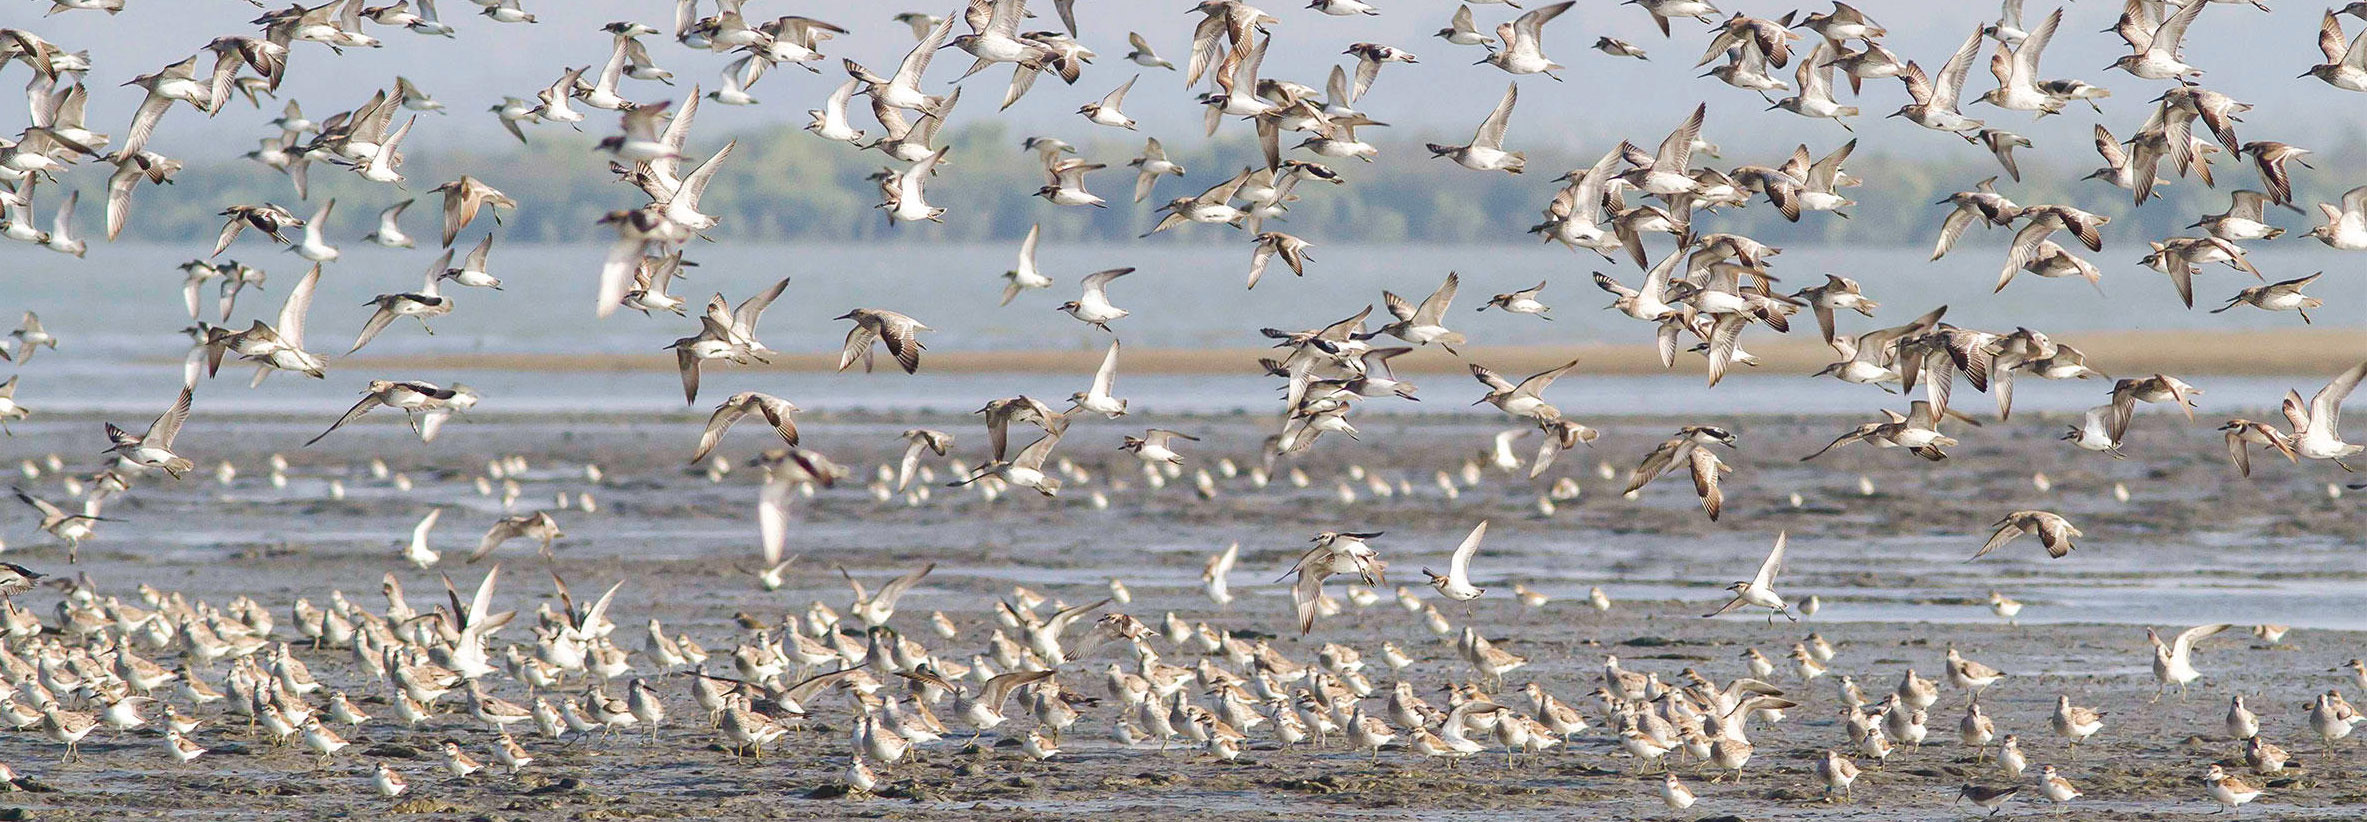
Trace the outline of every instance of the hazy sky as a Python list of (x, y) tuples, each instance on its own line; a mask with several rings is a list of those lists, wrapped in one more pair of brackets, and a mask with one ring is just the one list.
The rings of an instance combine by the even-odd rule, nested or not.
[[(1639, 8), (1606, 0), (1584, 0), (1546, 28), (1547, 52), (1569, 68), (1563, 82), (1529, 76), (1508, 137), (1509, 147), (1562, 143), (1593, 151), (1619, 137), (1653, 142), (1698, 101), (1710, 102), (1709, 137), (1723, 144), (1764, 151), (1798, 140), (1826, 147), (1850, 137), (1835, 125), (1771, 112), (1756, 95), (1699, 77), (1692, 65), (1709, 39), (1703, 24), (1677, 20), (1675, 37), (1663, 38)], [(537, 25), (496, 24), (466, 0), (442, 0), (442, 12), (460, 34), (452, 40), (372, 27), (388, 46), (336, 55), (316, 44), (298, 43), (283, 97), (301, 100), (314, 117), (350, 108), (401, 73), (450, 106), (452, 116), (424, 118), (411, 138), (424, 148), (469, 141), (507, 142), (486, 110), (504, 95), (530, 96), (566, 66), (600, 65), (610, 52), (605, 22), (630, 18), (670, 31), (674, 4), (660, 0), (526, 0)], [(1263, 6), (1280, 19), (1264, 73), (1319, 87), (1348, 44), (1371, 40), (1419, 54), (1420, 65), (1389, 65), (1359, 108), (1395, 126), (1380, 137), (1461, 139), (1487, 112), (1511, 78), (1492, 67), (1471, 65), (1483, 52), (1433, 38), (1458, 4), (1436, 0), (1375, 0), (1380, 16), (1334, 17), (1275, 0)], [(2367, 120), (2367, 98), (2296, 77), (2316, 62), (2317, 5), (2284, 3), (2274, 15), (2238, 3), (2209, 7), (2189, 37), (2189, 61), (2206, 68), (2209, 86), (2259, 106), (2246, 119), (2245, 138), (2307, 143), (2347, 133)], [(1053, 134), (1075, 142), (1120, 134), (1088, 123), (1073, 112), (1138, 72), (1145, 75), (1124, 107), (1146, 134), (1181, 144), (1201, 135), (1201, 111), (1182, 87), (1180, 74), (1125, 63), (1127, 31), (1140, 31), (1169, 59), (1184, 62), (1193, 15), (1186, 0), (1078, 0), (1083, 41), (1102, 55), (1074, 88), (1048, 78), (1001, 118), (1017, 133)], [(118, 84), (183, 57), (217, 35), (253, 32), (254, 7), (239, 0), (134, 0), (119, 17), (83, 11), (38, 18), (34, 0), (10, 0), (0, 20), (93, 55), (93, 128), (120, 133), (141, 95)], [(915, 41), (907, 28), (889, 19), (900, 9), (952, 14), (958, 3), (750, 1), (750, 18), (798, 13), (836, 23), (853, 32), (824, 44), (820, 75), (784, 66), (754, 87), (760, 107), (704, 107), (700, 131), (711, 133), (765, 126), (796, 128), (843, 77), (835, 59), (849, 56), (886, 73)], [(2081, 78), (2116, 90), (2103, 119), (2082, 107), (2042, 124), (1977, 104), (1966, 111), (2037, 139), (2041, 150), (2092, 156), (2088, 127), (2099, 119), (2126, 136), (2165, 84), (2103, 69), (2123, 48), (2109, 32), (2120, 4), (2092, 1), (2073, 4), (2044, 61), (2045, 76)], [(1933, 71), (1974, 27), (1998, 14), (1995, 3), (1866, 0), (1857, 5), (1891, 30), (1887, 46)], [(165, 120), (155, 146), (173, 155), (226, 153), (268, 133), (267, 118), (239, 103), (212, 120), (178, 107)], [(1883, 116), (1905, 101), (1899, 82), (1868, 84), (1857, 126), (1870, 152), (1964, 151), (1963, 143)], [(678, 74), (678, 88), (627, 80), (626, 96), (644, 100), (677, 99), (695, 82), (712, 89), (730, 56), (689, 49), (660, 36), (647, 39), (656, 61)], [(953, 119), (955, 127), (988, 119), (1010, 72), (997, 68), (965, 81), (975, 87)], [(1588, 47), (1606, 33), (1649, 49), (1650, 62), (1609, 57)], [(932, 65), (927, 85), (945, 89), (970, 61), (949, 49)], [(1519, 12), (1493, 4), (1472, 7), (1483, 30)], [(1735, 1), (1721, 6), (1775, 18), (1792, 5)], [(1970, 99), (1994, 84), (1979, 64), (1964, 96)], [(1058, 28), (1049, 1), (1031, 27)], [(2061, 3), (2031, 0), (2031, 23)], [(588, 127), (612, 129), (611, 114), (596, 112)]]

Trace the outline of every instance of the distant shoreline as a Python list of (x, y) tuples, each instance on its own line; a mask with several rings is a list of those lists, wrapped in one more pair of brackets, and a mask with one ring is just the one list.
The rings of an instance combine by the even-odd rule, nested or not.
[[(2347, 329), (2285, 329), (2228, 331), (2117, 331), (2074, 334), (2058, 339), (2084, 351), (2091, 366), (2117, 377), (2164, 373), (2183, 375), (2302, 376), (2332, 375), (2367, 357), (2367, 332)], [(1399, 372), (1419, 374), (1466, 373), (1466, 363), (1482, 364), (1513, 379), (1578, 359), (1580, 374), (1630, 376), (1701, 372), (1697, 354), (1681, 354), (1675, 369), (1663, 369), (1652, 346), (1588, 344), (1571, 346), (1481, 346), (1460, 348), (1461, 359), (1433, 346), (1390, 361)], [(677, 365), (667, 354), (468, 353), (350, 358), (346, 366), (377, 371), (400, 369), (590, 372), (603, 371), (672, 371)], [(922, 359), (924, 372), (974, 374), (1092, 371), (1099, 365), (1102, 348), (926, 352)], [(1272, 348), (1124, 349), (1120, 362), (1120, 374), (1253, 374), (1261, 372), (1257, 360), (1281, 354)], [(1809, 331), (1793, 338), (1746, 342), (1746, 349), (1761, 360), (1753, 374), (1812, 375), (1837, 357)], [(825, 372), (836, 368), (836, 354), (776, 352), (771, 363), (740, 368), (794, 372)]]

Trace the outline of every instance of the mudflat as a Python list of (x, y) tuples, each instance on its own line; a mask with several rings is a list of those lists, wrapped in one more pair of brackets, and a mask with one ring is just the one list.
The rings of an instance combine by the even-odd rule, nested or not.
[[(155, 694), (205, 723), (189, 737), (212, 753), (175, 765), (156, 731), (97, 729), (73, 762), (38, 727), (0, 734), (0, 754), (25, 790), (0, 799), (38, 818), (787, 818), (1666, 818), (1658, 771), (1623, 753), (1597, 700), (1606, 656), (1676, 686), (1689, 668), (1721, 684), (1746, 675), (1747, 648), (1776, 661), (1771, 683), (1798, 706), (1746, 728), (1756, 750), (1737, 782), (1675, 753), (1668, 760), (1701, 801), (1675, 818), (1928, 820), (1985, 813), (1950, 801), (1964, 784), (2024, 786), (2004, 813), (2038, 816), (2037, 769), (2050, 763), (2085, 794), (2068, 808), (2078, 819), (2179, 819), (2213, 812), (2200, 777), (2215, 762), (2268, 789), (2244, 819), (2355, 819), (2367, 802), (2367, 756), (2354, 738), (2327, 750), (2308, 726), (2306, 702), (2329, 689), (2360, 695), (2343, 662), (2367, 653), (2367, 578), (2355, 561), (2359, 512), (2338, 468), (2257, 458), (2253, 480), (2236, 479), (2210, 426), (2148, 413), (2133, 428), (2126, 462), (2054, 441), (2065, 420), (2030, 416), (1968, 432), (1945, 464), (1855, 445), (1799, 462), (1858, 419), (1718, 419), (1740, 435), (1722, 521), (1707, 520), (1680, 474), (1622, 500), (1625, 474), (1675, 423), (1620, 418), (1535, 480), (1493, 467), (1473, 449), (1501, 427), (1487, 422), (1360, 416), (1361, 442), (1333, 439), (1253, 480), (1266, 423), (1238, 416), (1079, 421), (1058, 452), (1078, 465), (1060, 498), (946, 488), (953, 466), (931, 458), (925, 496), (873, 492), (912, 426), (956, 432), (955, 454), (975, 465), (985, 438), (973, 419), (836, 416), (804, 421), (804, 444), (853, 469), (850, 478), (795, 502), (786, 585), (766, 592), (755, 579), (757, 470), (743, 465), (716, 480), (685, 464), (696, 427), (601, 417), (476, 417), (423, 448), (391, 414), (336, 432), (332, 450), (297, 449), (324, 420), (199, 417), (183, 440), (200, 470), (178, 483), (156, 476), (114, 502), (75, 566), (19, 512), (9, 518), (7, 559), (65, 578), (83, 574), (99, 596), (147, 611), (141, 587), (219, 607), (245, 595), (276, 616), (275, 633), (331, 692), (343, 691), (375, 720), (339, 731), (354, 744), (325, 762), (298, 739), (276, 745), (241, 714)], [(988, 655), (998, 609), (1020, 585), (1049, 599), (1037, 613), (1130, 592), (1070, 629), (1059, 683), (1091, 699), (1050, 761), (1032, 761), (1012, 742), (1038, 725), (1015, 698), (1009, 723), (976, 739), (948, 702), (933, 707), (954, 732), (877, 771), (876, 792), (845, 792), (853, 713), (847, 694), (827, 690), (762, 757), (735, 753), (690, 696), (690, 679), (641, 652), (650, 619), (712, 651), (706, 670), (733, 677), (732, 648), (818, 602), (848, 614), (851, 576), (869, 589), (930, 562), (937, 567), (903, 598), (889, 625), (953, 664)], [(1449, 685), (1478, 679), (1454, 645), (1463, 626), (1527, 660), (1491, 699), (1530, 715), (1529, 683), (1583, 711), (1592, 727), (1545, 751), (1509, 759), (1498, 744), (1452, 767), (1393, 742), (1375, 758), (1340, 741), (1280, 747), (1270, 722), (1251, 728), (1238, 761), (1224, 762), (1187, 741), (1118, 743), (1121, 703), (1105, 687), (1110, 666), (1139, 671), (1130, 643), (1098, 637), (1092, 619), (1117, 612), (1161, 630), (1170, 613), (1312, 666), (1326, 642), (1359, 650), (1375, 714), (1396, 679), (1442, 709)], [(557, 608), (551, 571), (584, 600), (623, 580), (609, 615), (633, 669), (601, 687), (620, 698), (634, 676), (651, 682), (667, 703), (663, 726), (548, 740), (526, 723), (510, 729), (535, 760), (519, 774), (446, 775), (442, 741), (490, 765), (496, 737), (451, 695), (416, 728), (396, 721), (388, 684), (360, 670), (350, 649), (313, 645), (295, 629), (294, 603), (385, 613), (380, 580), (391, 573), (421, 612), (443, 604), (443, 573), (466, 595), (493, 564), (503, 568), (494, 607), (520, 614), (492, 643), (531, 651), (538, 608)], [(1319, 530), (1371, 531), (1389, 575), (1367, 607), (1331, 581), (1345, 609), (1298, 636), (1283, 573)], [(1879, 702), (1909, 670), (1942, 683), (1925, 742), (1877, 764), (1856, 754), (1839, 716), (1842, 675)], [(1968, 693), (1944, 684), (1948, 646), (2010, 675), (1979, 698), (2000, 734), (2017, 734), (2031, 771), (2014, 780), (1956, 738)], [(1755, 613), (1709, 620), (1727, 582), (1749, 577), (1779, 531), (1791, 544), (1778, 590), (1821, 607), (1799, 623)], [(1967, 564), (1997, 518), (2023, 507), (2060, 512), (2087, 533), (2070, 557), (2052, 561), (2028, 538)], [(2199, 644), (2200, 681), (2158, 700), (2144, 631), (2221, 622), (2237, 626)], [(548, 561), (521, 539), (474, 566), (461, 561), (500, 516), (548, 509), (565, 531)], [(2299, 769), (2254, 776), (2220, 720), (2240, 692)], [(1468, 604), (1441, 600), (1421, 580), (1481, 518), (1492, 524), (1471, 573), (1486, 595)], [(1156, 489), (1117, 438), (1150, 425), (1198, 435), (1176, 477)], [(64, 416), (20, 424), (0, 445), (8, 465), (40, 459), (97, 421)], [(2104, 713), (2105, 729), (2075, 750), (2047, 727), (2058, 694)], [(523, 705), (580, 698), (599, 681), (581, 672), (538, 694), (507, 675), (487, 679), (489, 693)], [(1827, 748), (1865, 767), (1849, 801), (1827, 801), (1812, 769)], [(422, 572), (399, 558), (414, 522), (438, 506), (440, 566)], [(1202, 594), (1203, 563), (1235, 541), (1242, 552), (1225, 608)], [(1838, 646), (1829, 675), (1802, 682), (1787, 654), (1812, 632)], [(1150, 638), (1163, 664), (1257, 675), (1197, 646)], [(735, 465), (778, 440), (750, 425), (720, 449)], [(62, 591), (43, 587), (14, 600), (56, 626)], [(410, 780), (402, 798), (378, 797), (368, 777), (384, 761)], [(1452, 626), (1442, 637), (1397, 602), (1399, 585)], [(2012, 627), (1985, 606), (1992, 589), (2026, 604)], [(14, 479), (35, 496), (63, 497), (57, 474)], [(2277, 645), (2251, 635), (2258, 622), (2298, 626)], [(1381, 661), (1384, 642), (1414, 659), (1400, 674)], [(1551, 598), (1530, 608), (1511, 596), (1515, 582)], [(141, 647), (139, 653), (174, 668), (180, 651)], [(932, 611), (958, 626), (950, 640), (930, 629)], [(284, 484), (271, 481), (270, 454), (288, 459)], [(198, 668), (218, 689), (228, 663)], [(1595, 586), (1613, 601), (1607, 612), (1586, 602)], [(875, 670), (888, 695), (905, 683)], [(1535, 433), (1513, 444), (1525, 464)], [(1198, 681), (1186, 698), (1213, 705)]]

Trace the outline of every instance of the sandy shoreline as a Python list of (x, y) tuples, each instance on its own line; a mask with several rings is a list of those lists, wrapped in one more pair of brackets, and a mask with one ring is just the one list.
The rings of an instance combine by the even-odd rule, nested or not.
[[(2367, 332), (2330, 328), (2208, 332), (2178, 331), (2120, 331), (2065, 334), (2056, 339), (2078, 346), (2094, 364), (2132, 374), (2158, 372), (2185, 375), (2309, 376), (2338, 373), (2367, 355)], [(1480, 346), (1461, 348), (1462, 358), (1432, 347), (1391, 361), (1401, 371), (1420, 374), (1465, 373), (1465, 362), (1481, 363), (1504, 373), (1533, 373), (1578, 358), (1583, 374), (1646, 375), (1666, 373), (1651, 345), (1597, 345), (1569, 346)], [(339, 361), (347, 367), (379, 371), (406, 369), (543, 371), (559, 372), (672, 371), (676, 366), (671, 354), (592, 355), (516, 353), (472, 353), (416, 356), (361, 356)], [(940, 373), (1090, 372), (1101, 362), (1102, 348), (1064, 350), (930, 351), (923, 356), (923, 369)], [(1271, 348), (1130, 348), (1121, 353), (1121, 374), (1258, 374), (1258, 359), (1277, 356)], [(1810, 375), (1836, 359), (1831, 350), (1808, 333), (1750, 342), (1749, 350), (1761, 359), (1760, 373)], [(836, 368), (836, 355), (779, 352), (773, 364), (744, 366), (755, 371), (821, 372)], [(1699, 366), (1680, 361), (1679, 372), (1697, 370)]]

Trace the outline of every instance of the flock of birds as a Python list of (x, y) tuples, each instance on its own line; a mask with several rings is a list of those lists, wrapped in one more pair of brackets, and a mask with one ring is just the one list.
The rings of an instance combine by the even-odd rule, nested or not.
[[(1190, 744), (1227, 761), (1266, 741), (1456, 761), (1499, 748), (1509, 766), (1592, 732), (1644, 766), (1686, 757), (1738, 782), (1752, 757), (1751, 726), (1778, 722), (1809, 699), (1801, 688), (1833, 667), (1836, 648), (1815, 634), (1793, 647), (1788, 673), (1753, 649), (1747, 675), (1721, 683), (1688, 668), (1680, 685), (1606, 659), (1592, 699), (1569, 703), (1528, 681), (1525, 710), (1498, 696), (1527, 662), (1401, 586), (1397, 600), (1449, 642), (1474, 676), (1422, 692), (1402, 674), (1417, 658), (1384, 642), (1389, 685), (1353, 646), (1325, 643), (1312, 662), (1169, 612), (1159, 628), (1121, 611), (1130, 594), (1072, 606), (1023, 589), (995, 605), (996, 625), (890, 619), (933, 564), (867, 591), (858, 581), (846, 616), (819, 602), (776, 623), (750, 617), (724, 653), (650, 622), (639, 653), (618, 646), (608, 608), (623, 582), (580, 606), (556, 574), (559, 521), (540, 510), (493, 523), (469, 563), (518, 538), (540, 543), (562, 605), (537, 612), (531, 641), (503, 642), (495, 566), (466, 598), (446, 577), (446, 605), (416, 609), (389, 572), (381, 610), (335, 595), (327, 609), (299, 600), (285, 629), (253, 598), (218, 605), (143, 585), (134, 600), (101, 594), (95, 583), (0, 563), (0, 594), (21, 595), (48, 581), (65, 592), (51, 621), (9, 602), (0, 615), (0, 721), (50, 738), (67, 757), (102, 723), (118, 734), (161, 725), (165, 753), (185, 764), (243, 717), (249, 734), (350, 760), (355, 728), (478, 722), (497, 734), (481, 753), (515, 774), (537, 758), (511, 725), (548, 739), (708, 727), (731, 749), (758, 756), (831, 710), (848, 717), (846, 789), (873, 792), (893, 767), (938, 741), (1000, 733), (1038, 761), (1060, 756), (1063, 733), (1091, 714), (1127, 746)], [(2061, 439), (2119, 458), (2140, 403), (2171, 405), (2192, 421), (2202, 389), (2167, 373), (2111, 379), (2076, 348), (2029, 327), (2000, 333), (1950, 325), (1941, 305), (1904, 324), (1849, 333), (1843, 317), (1881, 306), (1846, 276), (1785, 293), (1770, 270), (1781, 249), (1714, 227), (1721, 214), (1766, 202), (1791, 221), (1846, 214), (1854, 138), (1820, 154), (1804, 145), (1774, 165), (1700, 166), (1712, 128), (1737, 121), (1704, 102), (1649, 152), (1626, 141), (1561, 177), (1533, 234), (1642, 269), (1635, 286), (1596, 272), (1616, 311), (1651, 327), (1664, 366), (1698, 352), (1713, 386), (1749, 355), (1744, 333), (1786, 333), (1804, 308), (1839, 359), (1818, 375), (1917, 397), (1803, 459), (1855, 442), (1947, 461), (1951, 422), (1979, 425), (1950, 399), (1959, 378), (2010, 415), (2014, 378), (2104, 380), (2112, 387)], [(0, 69), (26, 69), (30, 124), (0, 147), (0, 236), (80, 257), (89, 244), (74, 222), (81, 168), (106, 167), (106, 239), (122, 232), (142, 184), (169, 183), (183, 163), (147, 147), (176, 111), (216, 116), (242, 95), (259, 109), (290, 71), (322, 71), (347, 48), (401, 48), (401, 36), (500, 37), (442, 21), (432, 0), (335, 1), (271, 11), (187, 57), (124, 83), (145, 95), (120, 141), (86, 123), (92, 61), (26, 27), (0, 29)], [(740, 0), (677, 0), (672, 39), (688, 51), (731, 55), (718, 90), (650, 99), (673, 78), (643, 41), (669, 32), (636, 22), (609, 23), (610, 57), (491, 109), (510, 134), (619, 116), (595, 148), (647, 203), (600, 217), (610, 236), (593, 313), (688, 317), (693, 305), (672, 292), (690, 243), (720, 225), (699, 203), (737, 144), (691, 152), (691, 127), (701, 105), (753, 105), (759, 80), (784, 64), (820, 73), (839, 25), (805, 17), (751, 18)], [(2005, 115), (2055, 116), (2113, 94), (2100, 84), (2040, 72), (2063, 9), (2030, 20), (2013, 0), (1928, 71), (1882, 45), (1885, 28), (1850, 4), (1770, 18), (1724, 12), (1704, 0), (1630, 0), (1676, 43), (1701, 38), (1709, 77), (1843, 130), (1889, 78), (1907, 92), (1894, 116), (1991, 152), (2013, 182), (2027, 140), (1967, 112), (1964, 87), (1984, 53), (1998, 84), (1975, 99)], [(227, 203), (212, 253), (181, 266), (191, 342), (180, 394), (143, 432), (106, 425), (106, 463), (90, 476), (27, 463), (26, 479), (55, 476), (67, 501), (16, 491), (68, 554), (99, 534), (105, 502), (159, 473), (179, 481), (197, 467), (179, 434), (223, 363), (323, 379), (334, 363), (304, 337), (312, 293), (340, 258), (326, 199), (305, 215), (275, 203)], [(1253, 129), (1260, 156), (1197, 194), (1166, 199), (1153, 231), (1238, 229), (1251, 238), (1250, 289), (1275, 260), (1307, 277), (1314, 243), (1279, 230), (1300, 184), (1349, 184), (1328, 162), (1374, 157), (1362, 95), (1418, 58), (1401, 46), (1356, 42), (1320, 88), (1260, 73), (1282, 21), (1240, 0), (1203, 0), (1180, 68), (1131, 31), (1126, 62), (1179, 72), (1206, 112), (1206, 130)], [(2181, 49), (2204, 16), (2266, 13), (2258, 2), (2128, 0), (2114, 31), (2130, 48), (2112, 67), (2158, 99), (2128, 140), (2096, 123), (2097, 179), (2147, 204), (2168, 173), (2214, 185), (2214, 154), (2251, 164), (2261, 184), (2143, 256), (2193, 306), (2195, 276), (2220, 263), (2262, 279), (2221, 306), (2309, 313), (2316, 274), (2269, 285), (2238, 244), (2278, 239), (2272, 206), (2297, 211), (2291, 174), (2308, 149), (2235, 134), (2248, 105), (2205, 85)], [(918, 40), (889, 74), (837, 57), (847, 77), (811, 114), (814, 135), (896, 161), (874, 178), (890, 223), (945, 220), (928, 187), (961, 174), (937, 139), (962, 96), (930, 63), (948, 47), (975, 58), (960, 78), (1008, 65), (1007, 108), (1047, 73), (1078, 85), (1095, 61), (1074, 0), (1054, 0), (1060, 28), (1035, 30), (1025, 0), (973, 0), (946, 15), (896, 14)], [(1266, 329), (1284, 402), (1260, 460), (1220, 471), (1262, 485), (1327, 434), (1357, 437), (1350, 415), (1367, 402), (1417, 399), (1388, 362), (1417, 348), (1468, 343), (1449, 323), (1461, 277), (1453, 273), (1419, 302), (1385, 291), (1380, 325), (1369, 305), (1313, 329)], [(965, 491), (991, 500), (1015, 488), (1051, 497), (1092, 477), (1056, 451), (1075, 421), (1130, 413), (1117, 387), (1125, 267), (1091, 274), (1060, 311), (1111, 336), (1100, 369), (1065, 409), (1022, 395), (985, 404), (989, 446), (974, 463), (953, 458), (953, 434), (920, 428), (870, 487), (880, 500), (928, 501), (933, 453)], [(456, 256), (477, 218), (527, 206), (473, 175), (440, 183), (441, 227), (416, 237), (401, 225), (410, 198), (385, 206), (364, 242), (397, 249), (441, 241), (417, 288), (379, 295), (347, 355), (385, 334), (455, 313), (457, 290), (498, 288), (491, 230)], [(1575, 74), (1547, 54), (1573, 1), (1530, 7), (1471, 0), (1437, 34), (1449, 47), (1512, 78), (1468, 143), (1427, 150), (1474, 173), (1528, 171), (1507, 138), (1520, 96)], [(315, 121), (290, 99), (250, 160), (287, 176), (301, 200), (313, 164), (338, 166), (379, 187), (404, 185), (402, 142), (441, 102), (404, 79), (353, 108)], [(765, 476), (757, 507), (766, 588), (783, 585), (796, 500), (856, 473), (803, 445), (792, 400), (741, 391), (716, 406), (691, 457), (718, 477), (733, 464), (714, 453), (735, 421), (757, 414), (782, 441), (753, 460)], [(1996, 288), (2020, 274), (2099, 280), (2101, 270), (2066, 242), (2100, 253), (2107, 217), (2062, 204), (2016, 204), (1991, 177), (1951, 196), (1932, 259), (1951, 252), (1971, 227), (2013, 229)], [(1927, 739), (1941, 685), (1909, 669), (1892, 692), (1870, 701), (1850, 676), (1838, 676), (1847, 733), (1812, 766), (1831, 798), (1847, 798), (1861, 771)], [(1967, 693), (1958, 733), (1986, 768), (1956, 796), (1992, 810), (2016, 795), (2076, 801), (2067, 766), (2030, 771), (2020, 736), (1991, 722), (1979, 698), (2007, 675), (1948, 649), (1942, 681)], [(2221, 426), (2234, 469), (2249, 477), (2253, 452), (2340, 463), (2367, 448), (2341, 439), (2339, 410), (2367, 370), (2362, 362), (2308, 398), (2283, 397), (2284, 424), (2231, 418)], [(1518, 471), (1513, 441), (1540, 432), (1529, 478), (1598, 434), (1545, 399), (1574, 362), (1516, 380), (1471, 362), (1487, 403), (1515, 421), (1483, 461)], [(1288, 571), (1299, 634), (1345, 607), (1324, 586), (1340, 579), (1357, 607), (1380, 601), (1387, 578), (1377, 532), (1323, 531)], [(786, 277), (734, 304), (718, 292), (674, 351), (687, 403), (697, 404), (703, 367), (771, 361), (758, 320), (794, 283)], [(1683, 473), (1714, 521), (1739, 436), (1714, 424), (1685, 424), (1627, 472), (1626, 493)], [(372, 378), (356, 404), (305, 446), (380, 408), (402, 410), (423, 442), (483, 398), (468, 386)], [(2198, 765), (2202, 797), (2232, 809), (2296, 767), (2237, 695), (2225, 719), (2251, 777)], [(838, 370), (887, 352), (907, 374), (923, 368), (925, 322), (886, 307), (852, 307)], [(267, 236), (310, 264), (271, 321), (233, 322), (238, 297), (267, 279), (262, 268), (221, 257), (245, 236)], [(2367, 36), (2345, 39), (2341, 17), (2367, 18), (2363, 1), (2324, 13), (2316, 78), (2340, 93), (2367, 92)], [(1044, 161), (1043, 199), (1055, 207), (1106, 207), (1075, 144), (1044, 135), (1024, 144)], [(1713, 614), (1814, 612), (1778, 590), (1787, 539), (1779, 534), (1767, 559)], [(2082, 533), (2059, 513), (2027, 509), (2003, 514), (1976, 559), (2028, 533), (2059, 559)], [(2311, 237), (2339, 251), (2367, 250), (2367, 185), (2320, 209)], [(1122, 440), (1153, 484), (1181, 477), (1193, 435), (1157, 428)], [(2154, 676), (2184, 692), (2197, 644), (2232, 627), (2215, 623), (2152, 642)], [(1439, 599), (1470, 602), (1484, 520), (1429, 579)], [(2329, 748), (2366, 719), (2331, 689), (2313, 699), (2305, 730)], [(1136, 204), (1185, 171), (1151, 137), (1134, 160)], [(1093, 129), (1138, 129), (1123, 109), (1140, 73), (1076, 111)], [(1037, 227), (1026, 236), (1001, 303), (1060, 284), (1036, 264)], [(2062, 695), (2048, 729), (2074, 746), (2103, 730), (2106, 718)], [(29, 310), (0, 355), (22, 365), (61, 342)], [(1550, 319), (1545, 280), (1480, 307)], [(333, 686), (314, 676), (295, 645), (351, 651)], [(1208, 561), (1206, 597), (1224, 607), (1238, 545)], [(428, 541), (441, 510), (422, 519), (403, 555), (424, 570), (441, 560)], [(535, 24), (517, 0), (475, 0), (492, 24)], [(455, 778), (484, 769), (480, 755), (447, 740), (442, 762)], [(1363, 0), (1315, 0), (1308, 8), (1345, 19), (1384, 12)], [(384, 760), (367, 766), (375, 791), (400, 796), (408, 778)], [(28, 417), (14, 376), (0, 388), (0, 424)], [(53, 12), (124, 12), (125, 0), (53, 0)], [(1612, 58), (1648, 59), (1644, 46), (1604, 36), (1593, 47)], [(1697, 801), (1671, 767), (1660, 794), (1673, 810)], [(932, 652), (924, 631), (949, 646), (986, 639), (984, 653)], [(53, 222), (41, 229), (35, 199), (54, 185)], [(1119, 661), (1098, 672), (1081, 661), (1100, 648)], [(1476, 484), (1479, 459), (1440, 487)], [(2020, 606), (1998, 593), (1991, 607), (2008, 619)], [(495, 695), (504, 676), (526, 701)], [(1472, 6), (1506, 20), (1482, 28)]]

